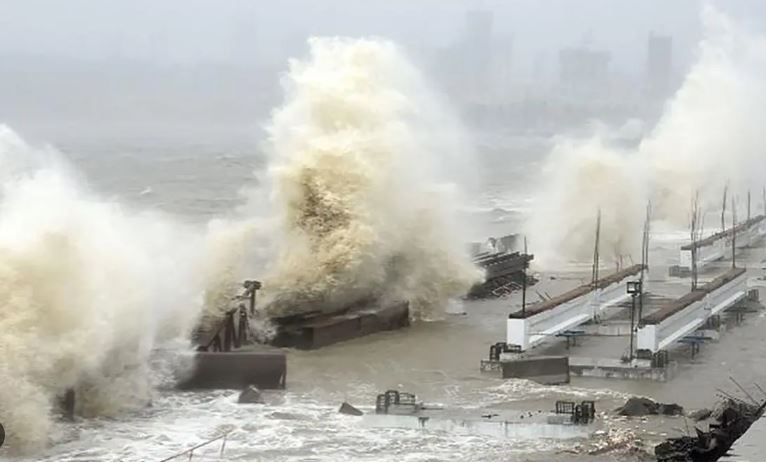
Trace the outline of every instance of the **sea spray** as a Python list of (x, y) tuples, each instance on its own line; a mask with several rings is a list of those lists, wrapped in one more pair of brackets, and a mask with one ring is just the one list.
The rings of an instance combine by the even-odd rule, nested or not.
[(608, 144), (603, 129), (585, 141), (560, 137), (546, 163), (541, 190), (537, 196), (536, 208), (526, 227), (539, 264), (552, 264), (563, 259), (588, 260), (592, 254), (597, 209), (602, 208), (601, 255), (607, 261), (617, 261), (620, 256), (631, 255), (635, 261), (640, 252), (643, 211), (649, 199), (653, 204), (653, 218), (681, 228), (688, 227), (691, 200), (699, 190), (705, 213), (720, 213), (720, 195), (727, 180), (738, 186), (740, 196), (745, 196), (748, 186), (759, 192), (766, 178), (762, 165), (765, 159), (762, 127), (766, 121), (766, 83), (762, 78), (766, 69), (766, 39), (748, 32), (709, 5), (702, 14), (706, 34), (699, 46), (698, 59), (687, 75), (677, 93), (671, 98), (657, 124), (635, 149), (616, 148)]
[(639, 249), (641, 236), (636, 230), (640, 230), (644, 213), (640, 205), (646, 196), (643, 167), (631, 154), (608, 147), (598, 135), (586, 140), (559, 139), (551, 153), (544, 171), (545, 187), (537, 198), (537, 204), (531, 219), (527, 224), (531, 247), (535, 255), (536, 264), (544, 266), (559, 263), (562, 258), (588, 262), (593, 256), (596, 235), (597, 217), (601, 211), (599, 246), (601, 257), (610, 264)]
[(269, 177), (272, 204), (278, 221), (279, 244), (264, 279), (265, 306), (271, 316), (303, 311), (346, 306), (363, 300), (392, 298), (409, 300), (414, 317), (433, 318), (443, 311), (449, 298), (461, 295), (481, 276), (466, 257), (449, 202), (459, 200), (456, 189), (445, 183), (449, 168), (469, 153), (457, 123), (394, 44), (380, 40), (357, 40), (337, 38), (316, 38), (309, 40), (310, 54), (306, 60), (292, 62), (283, 83), (286, 95), (284, 104), (275, 111), (268, 127)]
[(154, 213), (130, 213), (115, 203), (97, 198), (78, 181), (53, 149), (36, 149), (27, 145), (7, 127), (0, 127), (0, 175), (3, 184), (0, 199), (0, 416), (8, 436), (6, 451), (24, 452), (42, 448), (56, 432), (52, 412), (56, 398), (68, 388), (76, 388), (78, 413), (85, 415), (107, 415), (147, 403), (152, 384), (148, 361), (152, 349), (163, 341), (187, 336), (198, 316), (200, 282), (191, 269), (199, 267), (199, 256), (188, 250), (201, 246), (194, 234)]
[(766, 37), (753, 33), (711, 7), (706, 7), (702, 15), (706, 37), (700, 42), (698, 62), (692, 67), (680, 89), (668, 104), (665, 112), (652, 133), (640, 146), (639, 155), (648, 160), (650, 168), (653, 194), (658, 216), (686, 225), (692, 198), (699, 189), (706, 209), (716, 215), (720, 212), (722, 190), (728, 181), (733, 187), (733, 194), (743, 197), (749, 187), (758, 192), (766, 180), (763, 164), (766, 160), (763, 127), (766, 122), (766, 81), (762, 78), (766, 71)]

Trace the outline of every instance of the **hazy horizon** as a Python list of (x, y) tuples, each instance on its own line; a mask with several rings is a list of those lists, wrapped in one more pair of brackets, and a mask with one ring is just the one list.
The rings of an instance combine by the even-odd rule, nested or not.
[[(504, 127), (513, 127), (530, 118), (529, 112), (507, 107), (531, 100), (541, 102), (561, 100), (560, 52), (570, 47), (606, 53), (609, 91), (602, 93), (603, 105), (581, 109), (550, 127), (535, 130), (556, 131), (595, 118), (619, 124), (632, 117), (651, 118), (659, 103), (644, 108), (643, 95), (647, 70), (647, 42), (652, 33), (672, 39), (671, 86), (663, 97), (670, 95), (695, 58), (701, 34), (700, 10), (706, 2), (689, 0), (675, 2), (590, 0), (573, 3), (565, 0), (533, 1), (394, 1), (383, 4), (337, 0), (318, 2), (295, 0), (275, 3), (236, 1), (101, 2), (90, 0), (62, 2), (36, 0), (20, 2), (4, 0), (0, 26), (0, 121), (34, 138), (51, 141), (71, 136), (66, 127), (92, 124), (107, 131), (138, 136), (156, 127), (183, 132), (223, 131), (252, 132), (280, 102), (279, 78), (287, 71), (289, 58), (305, 55), (309, 36), (380, 37), (397, 43), (465, 118), (480, 128), (488, 119), (501, 120)], [(766, 6), (756, 1), (713, 2), (719, 9), (755, 30), (765, 25), (753, 11), (765, 11)], [(488, 15), (488, 31), (470, 32), (467, 17), (477, 11)], [(472, 81), (471, 66), (482, 81)]]

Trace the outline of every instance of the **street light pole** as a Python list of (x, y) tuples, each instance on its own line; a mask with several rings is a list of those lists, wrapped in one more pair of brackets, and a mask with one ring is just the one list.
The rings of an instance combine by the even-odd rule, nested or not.
[(636, 305), (635, 301), (636, 297), (635, 293), (631, 295), (632, 304), (631, 309), (630, 334), (630, 344), (629, 361), (632, 362), (634, 355), (634, 335), (635, 313), (635, 309)]
[(631, 295), (631, 306), (630, 329), (630, 342), (629, 361), (632, 362), (634, 355), (634, 339), (636, 319), (635, 320), (636, 298), (637, 296), (641, 296), (642, 290), (642, 283), (641, 279), (636, 281), (628, 281), (627, 286), (627, 293)]

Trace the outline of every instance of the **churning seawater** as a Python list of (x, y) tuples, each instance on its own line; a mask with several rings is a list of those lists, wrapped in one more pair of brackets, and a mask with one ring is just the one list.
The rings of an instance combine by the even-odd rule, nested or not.
[[(766, 372), (759, 366), (766, 349), (763, 333), (766, 323), (761, 315), (753, 316), (691, 362), (685, 349), (675, 355), (683, 361), (678, 376), (670, 383), (618, 382), (575, 378), (570, 386), (548, 387), (524, 381), (507, 381), (482, 375), (477, 368), (491, 343), (503, 338), (507, 313), (518, 299), (466, 303), (467, 315), (447, 317), (444, 321), (417, 324), (406, 330), (375, 335), (310, 352), (288, 351), (287, 391), (266, 393), (266, 405), (238, 405), (236, 391), (192, 393), (159, 388), (151, 407), (115, 418), (79, 419), (74, 424), (62, 424), (57, 444), (31, 460), (60, 461), (157, 461), (229, 431), (222, 457), (219, 442), (195, 451), (193, 460), (333, 461), (337, 460), (482, 461), (644, 460), (645, 455), (624, 449), (634, 445), (649, 447), (664, 435), (684, 433), (687, 423), (679, 418), (616, 419), (607, 414), (631, 394), (640, 394), (694, 408), (711, 406), (718, 388), (732, 389), (727, 376), (733, 375), (743, 383), (766, 383)], [(201, 223), (230, 211), (241, 203), (240, 190), (254, 185), (252, 170), (259, 166), (258, 150), (252, 146), (221, 148), (211, 145), (144, 148), (138, 144), (114, 150), (107, 145), (63, 146), (96, 190), (131, 207), (160, 209), (180, 219)], [(560, 441), (519, 440), (414, 430), (365, 428), (357, 418), (336, 413), (343, 400), (370, 411), (377, 393), (392, 388), (413, 392), (428, 403), (472, 409), (550, 410), (557, 399), (594, 399), (605, 420), (604, 433), (592, 439)], [(544, 155), (546, 143), (524, 143), (522, 148), (511, 140), (479, 151), (476, 162), (488, 187), (467, 213), (489, 236), (515, 232), (530, 202), (524, 181), (513, 181), (535, 167), (537, 155)], [(659, 260), (673, 254), (676, 242), (652, 247)], [(589, 454), (612, 441), (618, 449), (602, 454)], [(757, 461), (751, 442), (742, 452), (752, 452), (740, 460)], [(517, 158), (520, 149), (525, 162), (507, 162), (507, 158)]]

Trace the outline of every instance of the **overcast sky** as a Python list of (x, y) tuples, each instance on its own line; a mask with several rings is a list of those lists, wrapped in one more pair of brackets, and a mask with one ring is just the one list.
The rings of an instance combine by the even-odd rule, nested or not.
[[(50, 55), (83, 59), (110, 57), (129, 57), (167, 63), (186, 63), (213, 60), (237, 60), (241, 53), (254, 54), (265, 60), (284, 60), (285, 54), (294, 54), (308, 35), (384, 36), (410, 47), (436, 48), (448, 45), (461, 30), (465, 12), (473, 8), (494, 11), (494, 35), (500, 39), (512, 38), (514, 56), (519, 66), (528, 65), (537, 56), (556, 53), (562, 47), (587, 41), (594, 46), (612, 51), (616, 69), (628, 70), (639, 67), (648, 32), (673, 35), (676, 55), (680, 64), (688, 60), (700, 33), (699, 22), (701, 0), (279, 0), (0, 0), (0, 53)], [(733, 15), (762, 26), (766, 5), (762, 0), (720, 0), (713, 3)]]
[[(52, 83), (57, 80), (56, 66), (71, 61), (122, 60), (140, 66), (139, 62), (171, 68), (201, 66), (198, 71), (224, 77), (229, 75), (217, 65), (264, 66), (267, 70), (257, 77), (264, 88), (274, 89), (277, 73), (287, 67), (287, 57), (303, 54), (308, 35), (378, 36), (394, 40), (415, 56), (436, 60), (462, 35), (468, 10), (483, 10), (493, 12), (492, 40), (510, 49), (511, 72), (515, 81), (534, 81), (541, 65), (550, 76), (555, 75), (558, 53), (564, 47), (583, 44), (611, 53), (610, 68), (615, 74), (641, 76), (646, 64), (647, 38), (651, 32), (673, 36), (673, 66), (681, 73), (693, 62), (696, 46), (701, 35), (700, 12), (704, 1), (694, 0), (278, 0), (0, 0), (0, 87), (0, 116), (11, 123), (39, 113), (61, 118), (69, 112), (56, 113), (56, 105), (83, 106), (73, 94), (86, 94), (92, 84), (83, 81), (81, 90), (73, 86), (80, 77), (70, 77), (63, 90)], [(766, 30), (766, 3), (762, 0), (715, 0), (710, 3), (752, 28)], [(258, 81), (208, 85), (220, 103), (220, 112), (234, 112), (236, 103), (264, 111), (273, 104), (274, 97), (265, 102), (239, 101), (246, 90), (256, 88)], [(93, 109), (93, 113), (114, 111), (124, 113), (156, 100), (158, 95), (147, 90), (134, 90), (131, 100)], [(118, 64), (107, 68), (95, 66), (97, 75), (112, 71), (113, 86), (125, 94), (125, 86), (118, 81), (123, 72)], [(199, 99), (198, 85), (185, 93)], [(136, 78), (126, 74), (131, 86), (139, 85)], [(199, 100), (200, 109), (213, 104), (208, 100)], [(91, 98), (97, 102), (106, 98), (103, 93)], [(427, 69), (433, 62), (415, 63)], [(66, 96), (75, 101), (59, 103)], [(14, 63), (22, 62), (12, 71)]]
[[(495, 36), (514, 38), (514, 52), (521, 56), (556, 51), (567, 44), (578, 43), (588, 36), (594, 45), (613, 50), (618, 64), (629, 66), (633, 56), (643, 50), (648, 32), (654, 31), (675, 36), (681, 57), (698, 36), (700, 0), (392, 0), (383, 1), (343, 0), (123, 0), (0, 0), (0, 52), (67, 56), (87, 59), (114, 56), (125, 56), (169, 62), (190, 62), (213, 59), (227, 60), (238, 50), (256, 48), (261, 56), (278, 58), (284, 51), (309, 34), (365, 36), (370, 35), (389, 37), (409, 46), (437, 47), (447, 45), (460, 30), (466, 10), (487, 9), (495, 12)], [(721, 2), (725, 9), (749, 17), (766, 9), (761, 0)]]

